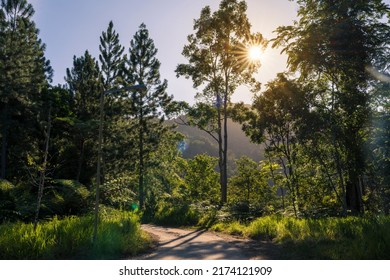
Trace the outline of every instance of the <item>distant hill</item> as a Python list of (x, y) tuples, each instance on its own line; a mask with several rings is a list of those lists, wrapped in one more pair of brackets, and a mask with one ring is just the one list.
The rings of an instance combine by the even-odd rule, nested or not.
[[(252, 143), (242, 130), (240, 124), (236, 123), (229, 119), (228, 122), (228, 152), (229, 168), (230, 170), (235, 169), (234, 160), (246, 155), (256, 161), (264, 160), (264, 146)], [(175, 129), (185, 135), (186, 139), (186, 144), (183, 150), (183, 157), (187, 158), (191, 158), (198, 154), (202, 154), (205, 153), (211, 156), (218, 157), (218, 149), (217, 142), (209, 135), (205, 132), (195, 127), (183, 125), (177, 125), (179, 126)]]

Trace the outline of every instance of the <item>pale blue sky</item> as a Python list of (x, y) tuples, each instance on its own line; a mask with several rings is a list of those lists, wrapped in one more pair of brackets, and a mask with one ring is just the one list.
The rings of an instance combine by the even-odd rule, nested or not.
[[(116, 31), (119, 33), (121, 42), (127, 50), (131, 39), (141, 23), (145, 23), (158, 50), (157, 56), (161, 63), (161, 77), (168, 80), (168, 93), (174, 95), (177, 100), (193, 101), (196, 90), (192, 88), (192, 82), (183, 78), (176, 78), (174, 71), (177, 64), (187, 62), (181, 55), (183, 47), (187, 42), (187, 35), (193, 33), (193, 20), (199, 17), (201, 9), (207, 5), (211, 6), (212, 10), (217, 10), (220, 0), (27, 0), (34, 6), (35, 12), (34, 19), (40, 31), (40, 37), (47, 46), (46, 57), (50, 59), (54, 72), (54, 84), (64, 84), (65, 69), (72, 66), (73, 56), (80, 56), (88, 49), (93, 56), (98, 57), (99, 38), (102, 32), (106, 30), (110, 20), (113, 20)], [(261, 33), (267, 38), (273, 38), (272, 32), (279, 26), (291, 24), (296, 14), (296, 3), (286, 0), (247, 0), (248, 8), (247, 14), (252, 25), (252, 31)], [(286, 57), (280, 55), (278, 50), (267, 49), (262, 61), (263, 65), (257, 77), (263, 84), (275, 77), (276, 73), (284, 70)], [(252, 95), (247, 88), (241, 87), (233, 97), (233, 101), (243, 101), (250, 104)]]
[[(177, 65), (186, 61), (181, 54), (183, 47), (187, 42), (187, 36), (193, 32), (193, 20), (199, 17), (201, 9), (208, 4), (214, 11), (218, 8), (220, 1), (216, 0), (28, 0), (34, 6), (35, 12), (34, 19), (40, 31), (40, 36), (46, 45), (46, 57), (50, 59), (54, 72), (54, 84), (63, 84), (66, 68), (72, 66), (73, 55), (81, 56), (87, 48), (94, 56), (98, 57), (99, 38), (102, 32), (106, 30), (110, 20), (113, 20), (115, 28), (120, 35), (121, 43), (128, 49), (130, 40), (142, 22), (146, 24), (158, 50), (157, 56), (161, 63), (161, 77), (168, 80), (168, 88), (169, 94), (173, 94), (177, 100), (185, 100), (191, 102), (196, 92), (192, 87), (191, 81), (184, 78), (176, 78), (174, 71)], [(290, 24), (296, 13), (295, 3), (285, 0), (248, 0), (248, 16), (251, 22), (253, 32), (260, 32), (268, 38), (272, 38), (272, 31), (280, 25)], [(285, 58), (279, 55), (278, 51), (267, 51), (262, 69), (257, 77), (263, 84), (273, 78), (276, 72), (284, 71)], [(241, 100), (250, 103), (252, 95), (246, 87), (239, 89), (233, 97), (233, 101)]]

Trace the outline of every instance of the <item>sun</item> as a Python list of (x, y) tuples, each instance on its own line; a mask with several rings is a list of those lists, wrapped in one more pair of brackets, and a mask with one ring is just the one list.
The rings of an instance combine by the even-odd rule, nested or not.
[(255, 46), (251, 46), (248, 50), (248, 56), (251, 61), (260, 61), (262, 54), (262, 50), (259, 46), (253, 45)]

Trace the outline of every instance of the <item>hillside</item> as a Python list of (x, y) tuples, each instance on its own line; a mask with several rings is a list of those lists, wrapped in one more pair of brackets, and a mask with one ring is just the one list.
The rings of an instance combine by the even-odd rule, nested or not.
[[(264, 160), (264, 149), (263, 145), (258, 145), (250, 142), (250, 140), (241, 129), (241, 125), (229, 119), (228, 122), (228, 157), (230, 169), (234, 168), (234, 160), (246, 155), (256, 161)], [(196, 155), (205, 153), (209, 155), (217, 157), (218, 155), (218, 147), (216, 141), (209, 135), (205, 132), (195, 127), (183, 125), (178, 125), (176, 129), (178, 131), (185, 135), (186, 139), (186, 143), (182, 153), (185, 158), (191, 158)]]

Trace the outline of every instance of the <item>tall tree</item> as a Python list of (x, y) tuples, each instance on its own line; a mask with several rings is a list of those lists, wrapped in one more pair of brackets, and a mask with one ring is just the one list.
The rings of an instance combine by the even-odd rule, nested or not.
[(130, 43), (129, 56), (125, 58), (125, 78), (124, 82), (128, 84), (138, 84), (146, 86), (146, 90), (140, 91), (135, 91), (129, 94), (130, 107), (127, 113), (131, 118), (132, 129), (135, 133), (134, 139), (135, 147), (134, 147), (137, 152), (137, 163), (139, 195), (139, 207), (143, 209), (145, 195), (144, 180), (147, 169), (151, 159), (150, 155), (158, 146), (163, 135), (167, 129), (164, 123), (164, 111), (172, 101), (172, 97), (166, 93), (167, 81), (160, 81), (160, 61), (156, 58), (157, 50), (155, 47), (154, 42), (149, 36), (149, 32), (144, 24), (142, 23)]
[[(31, 144), (35, 142), (30, 137), (35, 134), (30, 130), (34, 129), (36, 122), (36, 108), (35, 104), (38, 104), (42, 90), (47, 86), (52, 74), (52, 70), (48, 62), (44, 56), (45, 46), (38, 37), (39, 32), (32, 20), (34, 10), (31, 4), (28, 4), (26, 0), (2, 0), (0, 6), (0, 69), (1, 73), (0, 78), (0, 102), (1, 114), (0, 118), (1, 136), (1, 146), (0, 177), (4, 178), (8, 177), (8, 163), (13, 163), (9, 166), (23, 166), (23, 162), (26, 157), (26, 152), (28, 148), (32, 149)], [(17, 173), (20, 168), (13, 170)]]
[[(228, 0), (223, 0), (216, 12), (212, 13), (209, 5), (202, 9), (199, 19), (195, 20), (194, 26), (195, 34), (188, 35), (188, 45), (185, 46), (182, 54), (188, 59), (189, 63), (178, 65), (176, 71), (177, 75), (192, 79), (194, 87), (204, 87), (199, 96), (208, 101), (208, 105), (198, 105), (199, 109), (206, 108), (206, 113), (198, 112), (202, 117), (201, 121), (195, 123), (199, 127), (213, 135), (218, 144), (221, 194), (221, 203), (227, 203), (227, 157), (228, 139), (227, 122), (230, 99), (237, 87), (243, 84), (250, 84), (258, 89), (258, 85), (253, 76), (260, 66), (260, 62), (250, 60), (248, 54), (249, 47), (254, 45), (265, 46), (265, 41), (260, 33), (251, 33), (251, 26), (246, 14), (247, 6), (246, 1)], [(210, 121), (215, 123), (210, 125)]]
[(300, 188), (300, 182), (297, 170), (297, 154), (299, 147), (298, 138), (300, 130), (305, 124), (309, 110), (309, 105), (307, 101), (306, 91), (295, 81), (287, 79), (283, 74), (279, 74), (277, 79), (267, 84), (267, 88), (262, 94), (255, 96), (251, 112), (241, 103), (234, 106), (233, 117), (242, 123), (244, 131), (250, 136), (252, 141), (256, 143), (264, 143), (266, 148), (267, 155), (276, 159), (281, 166), (286, 180), (286, 185), (289, 191), (294, 212), (297, 217), (299, 209)]
[(99, 49), (100, 51), (99, 60), (101, 64), (101, 68), (103, 79), (103, 83), (105, 90), (108, 90), (117, 83), (117, 82), (123, 61), (123, 57), (124, 47), (120, 45), (119, 36), (114, 29), (114, 25), (112, 21), (110, 21), (107, 29), (100, 37), (100, 44)]
[(78, 151), (77, 160), (74, 165), (76, 169), (74, 175), (76, 180), (86, 184), (90, 182), (96, 161), (94, 156), (95, 152), (95, 147), (94, 138), (98, 126), (99, 112), (99, 99), (102, 89), (99, 68), (97, 61), (90, 55), (87, 50), (83, 56), (73, 58), (73, 67), (67, 70), (67, 75), (65, 79), (68, 84), (69, 89), (73, 96), (74, 104), (73, 108), (74, 114), (74, 118), (72, 122), (74, 126), (75, 145)]
[(106, 32), (102, 32), (100, 39), (100, 44), (99, 48), (100, 52), (99, 58), (101, 65), (101, 70), (103, 89), (100, 94), (101, 104), (100, 112), (101, 116), (100, 125), (102, 129), (102, 141), (101, 146), (98, 147), (98, 161), (97, 180), (103, 182), (105, 181), (107, 145), (106, 144), (111, 134), (103, 132), (115, 125), (114, 119), (119, 115), (120, 107), (117, 101), (117, 94), (110, 94), (105, 97), (105, 92), (107, 92), (119, 83), (120, 72), (123, 64), (123, 57), (124, 47), (122, 47), (119, 41), (119, 36), (114, 29), (114, 25), (112, 21), (110, 21)]
[(372, 67), (379, 69), (383, 66), (378, 63), (388, 51), (390, 28), (382, 19), (389, 12), (389, 8), (380, 0), (361, 0), (357, 1), (347, 0), (340, 1), (328, 0), (321, 1), (305, 0), (299, 0), (298, 20), (291, 26), (284, 26), (277, 29), (278, 36), (275, 41), (274, 46), (282, 46), (289, 57), (288, 62), (291, 71), (297, 71), (301, 74), (301, 78), (315, 80), (320, 84), (318, 92), (316, 107), (326, 113), (328, 120), (324, 129), (328, 130), (333, 148), (333, 155), (337, 168), (347, 208), (354, 213), (363, 213), (362, 194), (362, 176), (365, 172), (365, 159), (363, 151), (364, 131), (370, 112), (368, 104), (368, 92), (370, 88), (372, 79), (367, 69)]

